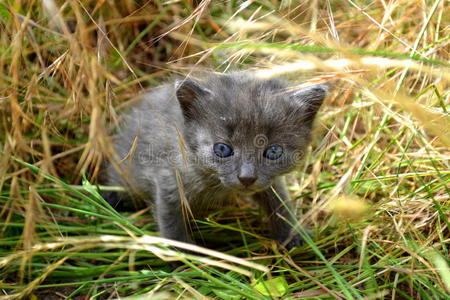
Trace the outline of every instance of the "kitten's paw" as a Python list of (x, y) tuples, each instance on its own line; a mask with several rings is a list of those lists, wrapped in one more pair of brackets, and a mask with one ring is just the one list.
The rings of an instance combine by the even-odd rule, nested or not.
[(180, 268), (180, 270), (182, 266), (186, 267), (186, 265), (181, 261), (174, 261), (169, 263), (171, 271), (174, 271)]
[[(289, 250), (302, 246), (306, 243), (302, 236), (297, 232), (291, 232), (291, 234), (286, 238), (281, 241), (279, 239), (280, 244), (281, 244), (288, 250)], [(307, 228), (303, 228), (306, 233), (309, 237), (313, 237), (311, 231)]]
[(100, 193), (103, 198), (107, 201), (109, 205), (115, 209), (117, 211), (124, 211), (126, 207), (125, 204), (128, 201), (124, 201), (126, 200), (126, 195), (124, 192), (108, 191), (101, 191)]
[(285, 248), (289, 251), (290, 250), (304, 245), (305, 243), (304, 239), (302, 238), (298, 235), (295, 235), (290, 241), (285, 244)]

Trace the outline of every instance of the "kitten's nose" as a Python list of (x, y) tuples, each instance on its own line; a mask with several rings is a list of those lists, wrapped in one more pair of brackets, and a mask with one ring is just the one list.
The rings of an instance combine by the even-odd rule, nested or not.
[(251, 186), (257, 179), (256, 177), (252, 176), (238, 176), (239, 181), (246, 187)]
[(237, 176), (239, 180), (243, 186), (247, 187), (253, 184), (257, 179), (255, 167), (251, 162), (247, 161), (243, 162), (240, 168), (239, 172)]

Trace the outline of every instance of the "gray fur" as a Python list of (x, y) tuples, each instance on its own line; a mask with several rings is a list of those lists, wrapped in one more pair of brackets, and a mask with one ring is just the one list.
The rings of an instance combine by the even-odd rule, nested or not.
[[(309, 142), (313, 120), (327, 92), (327, 86), (319, 85), (301, 89), (296, 89), (280, 79), (256, 79), (249, 73), (233, 73), (226, 75), (209, 75), (196, 80), (187, 79), (159, 87), (144, 95), (141, 102), (127, 114), (120, 133), (116, 136), (115, 147), (119, 160), (106, 166), (106, 185), (123, 185), (127, 187), (131, 196), (139, 195), (155, 204), (157, 222), (162, 236), (181, 241), (192, 242), (185, 225), (182, 200), (186, 199), (194, 215), (200, 215), (209, 208), (236, 196), (253, 197), (270, 215), (273, 238), (290, 248), (297, 246), (302, 242), (298, 234), (292, 234), (291, 226), (298, 223), (288, 212), (290, 199), (282, 176), (295, 168), (300, 161), (302, 154)], [(234, 155), (226, 158), (218, 158), (212, 149), (215, 143), (224, 143), (233, 147)], [(279, 160), (269, 160), (263, 156), (264, 150), (270, 145), (280, 145), (284, 151)], [(110, 194), (109, 201), (113, 204), (124, 199)]]

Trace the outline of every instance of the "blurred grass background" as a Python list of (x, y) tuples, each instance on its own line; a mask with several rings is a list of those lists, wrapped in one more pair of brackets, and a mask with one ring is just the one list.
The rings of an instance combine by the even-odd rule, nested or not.
[[(450, 287), (449, 251), (450, 109), (449, 91), (450, 7), (445, 0), (339, 1), (274, 1), (266, 0), (244, 1), (181, 1), (3, 0), (0, 4), (0, 299), (114, 299), (127, 296), (131, 299), (295, 299), (449, 299)], [(303, 168), (289, 178), (290, 188), (303, 222), (314, 230), (314, 239), (292, 253), (284, 252), (265, 236), (254, 207), (224, 210), (199, 223), (195, 233), (200, 242), (222, 253), (240, 257), (235, 259), (214, 253), (211, 259), (173, 253), (162, 242), (147, 236), (157, 234), (148, 209), (132, 213), (117, 213), (101, 199), (95, 186), (101, 163), (109, 149), (107, 137), (120, 120), (120, 114), (137, 94), (170, 78), (202, 68), (221, 72), (252, 68), (262, 76), (284, 76), (297, 83), (305, 80), (336, 81), (336, 87), (320, 112), (313, 145)], [(172, 271), (163, 259), (183, 259), (186, 268)]]

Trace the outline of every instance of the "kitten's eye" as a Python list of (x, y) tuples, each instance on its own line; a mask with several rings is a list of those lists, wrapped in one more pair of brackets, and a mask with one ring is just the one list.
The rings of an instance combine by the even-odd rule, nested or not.
[(263, 154), (264, 157), (270, 160), (276, 160), (281, 157), (281, 156), (283, 153), (283, 149), (282, 147), (277, 145), (272, 145), (274, 146), (270, 146), (266, 149), (265, 150)]
[(225, 158), (233, 155), (234, 154), (233, 149), (229, 146), (225, 144), (221, 143), (215, 143), (213, 147), (214, 152), (216, 155), (217, 156), (221, 158)]

